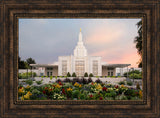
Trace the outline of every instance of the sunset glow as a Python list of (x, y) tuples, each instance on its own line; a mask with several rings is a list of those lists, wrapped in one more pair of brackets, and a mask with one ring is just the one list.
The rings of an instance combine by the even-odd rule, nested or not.
[(137, 67), (137, 63), (141, 57), (137, 54), (137, 50), (135, 46), (134, 39), (137, 35), (137, 30), (136, 23), (141, 19), (19, 19), (19, 55), (24, 59), (31, 57), (35, 59), (37, 63), (52, 63), (57, 61), (58, 56), (63, 55), (69, 55), (73, 54), (73, 49), (75, 48), (78, 38), (79, 29), (82, 28), (83, 40), (86, 47), (89, 55), (94, 56), (102, 56), (102, 61), (103, 61), (109, 64), (113, 64), (118, 63), (122, 64), (124, 63), (131, 64), (131, 67)]

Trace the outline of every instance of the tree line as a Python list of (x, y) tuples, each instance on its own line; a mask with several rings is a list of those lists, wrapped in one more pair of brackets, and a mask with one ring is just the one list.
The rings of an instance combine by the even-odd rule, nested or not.
[(137, 51), (140, 56), (140, 59), (138, 63), (138, 67), (142, 67), (142, 20), (141, 20), (135, 25), (137, 25), (138, 31), (138, 36), (135, 37), (134, 42), (135, 44), (136, 42), (136, 45)]
[(27, 60), (22, 60), (21, 57), (18, 57), (18, 68), (21, 69), (30, 69), (31, 68), (30, 64), (36, 64), (36, 61), (33, 59), (31, 57), (26, 59)]

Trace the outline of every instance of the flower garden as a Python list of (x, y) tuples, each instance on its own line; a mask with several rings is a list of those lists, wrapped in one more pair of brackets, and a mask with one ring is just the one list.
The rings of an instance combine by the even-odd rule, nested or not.
[(135, 88), (129, 87), (123, 84), (123, 82), (120, 86), (119, 84), (115, 85), (109, 84), (106, 82), (102, 82), (98, 80), (94, 82), (90, 79), (76, 79), (76, 78), (72, 80), (66, 78), (64, 81), (60, 80), (58, 80), (52, 83), (44, 84), (46, 85), (35, 86), (29, 85), (25, 86), (21, 85), (18, 86), (18, 96), (19, 100), (142, 100), (142, 90), (138, 86)]

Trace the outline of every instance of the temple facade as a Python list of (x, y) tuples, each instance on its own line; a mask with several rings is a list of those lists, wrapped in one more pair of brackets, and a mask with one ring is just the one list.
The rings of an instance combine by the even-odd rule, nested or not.
[[(68, 72), (71, 74), (75, 72), (77, 76), (84, 76), (85, 71), (86, 72), (89, 74), (91, 73), (95, 76), (119, 76), (122, 74), (120, 73), (116, 73), (116, 68), (122, 68), (130, 66), (130, 64), (107, 64), (101, 61), (101, 58), (103, 57), (97, 56), (89, 56), (87, 52), (87, 50), (84, 45), (83, 40), (81, 29), (80, 30), (77, 44), (73, 52), (73, 55), (67, 56), (59, 56), (58, 58), (58, 62), (56, 62), (53, 64), (31, 64), (32, 67), (36, 67), (37, 69), (41, 71), (40, 74), (39, 76), (43, 76), (41, 75), (48, 76), (66, 76)], [(42, 71), (40, 70), (44, 70)]]

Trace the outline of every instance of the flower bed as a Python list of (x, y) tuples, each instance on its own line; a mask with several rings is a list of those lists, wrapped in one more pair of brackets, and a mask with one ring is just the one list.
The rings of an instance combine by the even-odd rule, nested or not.
[(138, 89), (129, 88), (123, 85), (123, 84), (119, 86), (117, 85), (113, 85), (105, 83), (90, 82), (85, 84), (76, 82), (64, 82), (58, 81), (51, 84), (47, 84), (40, 86), (31, 86), (27, 85), (26, 87), (23, 87), (21, 84), (18, 88), (18, 95), (20, 100), (142, 100), (142, 90)]

